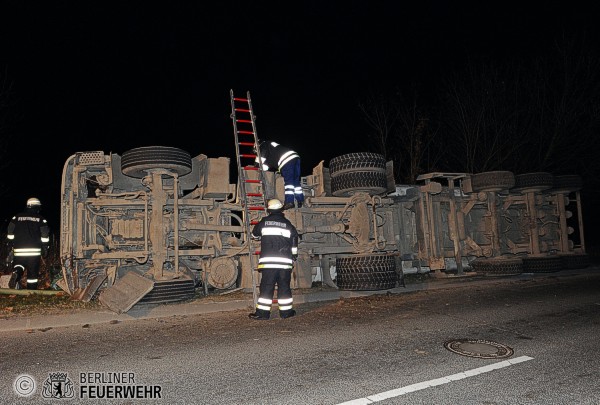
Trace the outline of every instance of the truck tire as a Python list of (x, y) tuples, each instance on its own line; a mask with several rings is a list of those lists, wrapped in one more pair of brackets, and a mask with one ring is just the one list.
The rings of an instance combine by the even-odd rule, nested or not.
[(395, 288), (398, 280), (398, 275), (396, 271), (396, 262), (393, 256), (387, 255), (359, 255), (355, 256), (341, 257), (336, 259), (337, 285), (339, 290), (352, 290), (356, 291), (371, 290), (382, 290)]
[(498, 257), (496, 258), (476, 258), (471, 264), (474, 271), (481, 274), (493, 276), (496, 275), (515, 275), (523, 273), (523, 260), (520, 258), (510, 258)]
[(511, 190), (519, 192), (529, 192), (527, 191), (540, 192), (552, 188), (554, 183), (554, 177), (551, 173), (543, 172), (536, 172), (534, 173), (528, 173), (517, 175), (515, 177), (515, 185)]
[(554, 193), (568, 193), (578, 191), (582, 189), (583, 185), (582, 178), (578, 175), (562, 175), (560, 176), (555, 176), (553, 186), (551, 192)]
[(547, 256), (543, 257), (523, 257), (523, 272), (528, 273), (546, 273), (557, 272), (563, 269), (563, 262), (560, 256)]
[(329, 166), (330, 176), (335, 177), (343, 173), (358, 171), (373, 171), (382, 173), (386, 173), (386, 164), (385, 157), (380, 154), (368, 152), (362, 152), (358, 153), (352, 153), (339, 156), (330, 160)]
[(338, 290), (355, 291), (375, 291), (386, 290), (390, 289), (395, 288), (397, 283), (396, 281), (390, 282), (349, 282), (343, 281), (338, 283)]
[(471, 184), (474, 192), (497, 191), (508, 190), (515, 186), (515, 178), (513, 173), (509, 171), (492, 171), (488, 172), (484, 172), (472, 175), (471, 178)]
[(588, 254), (560, 254), (561, 259), (562, 263), (562, 267), (565, 269), (581, 269), (586, 268), (590, 266), (590, 260)]
[(336, 258), (336, 272), (346, 274), (372, 272), (376, 273), (383, 272), (394, 272), (396, 268), (396, 263), (393, 256), (385, 255), (355, 255), (357, 256), (340, 257)]
[[(356, 283), (375, 282), (387, 283), (388, 282), (397, 282), (397, 275), (393, 273), (389, 272), (371, 272), (369, 273), (350, 273), (344, 274), (342, 278), (344, 282)], [(339, 278), (339, 272), (338, 275)]]
[(387, 181), (386, 174), (372, 171), (363, 171), (359, 172), (351, 172), (343, 173), (335, 177), (331, 177), (331, 191), (334, 196), (342, 197), (346, 197), (358, 192), (365, 192), (371, 195), (379, 195), (385, 193), (387, 190)]
[(177, 173), (180, 176), (190, 173), (192, 169), (192, 161), (189, 153), (180, 149), (172, 147), (155, 146), (135, 148), (122, 153), (121, 166), (122, 173), (130, 177), (137, 178), (142, 178), (146, 176), (149, 170), (158, 169), (163, 169)]

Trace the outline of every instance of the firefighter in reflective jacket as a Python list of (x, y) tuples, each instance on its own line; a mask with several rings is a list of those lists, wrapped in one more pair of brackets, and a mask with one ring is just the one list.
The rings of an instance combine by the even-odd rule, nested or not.
[[(275, 142), (263, 140), (259, 144), (260, 155), (262, 162), (262, 170), (267, 171), (280, 172), (284, 180), (284, 190), (285, 194), (284, 205), (284, 209), (294, 208), (294, 200), (298, 208), (302, 207), (304, 200), (304, 195), (300, 183), (301, 171), (300, 156), (294, 151)], [(258, 164), (258, 155), (254, 163)]]
[(296, 229), (283, 213), (283, 204), (277, 198), (268, 201), (267, 209), (268, 215), (262, 218), (260, 222), (253, 228), (252, 236), (261, 240), (261, 244), (258, 269), (261, 273), (260, 291), (256, 306), (256, 311), (248, 316), (252, 319), (261, 320), (269, 320), (274, 296), (275, 287), (277, 284), (277, 301), (280, 318), (284, 319), (296, 315), (293, 305), (293, 299), (290, 285), (293, 262), (297, 259), (298, 249), (298, 234)]
[(46, 256), (49, 246), (49, 227), (45, 218), (40, 215), (41, 203), (39, 199), (35, 198), (29, 198), (27, 202), (26, 210), (14, 216), (9, 223), (7, 230), (7, 241), (10, 252), (8, 261), (12, 261), (13, 271), (9, 283), (9, 288), (18, 288), (21, 279), (25, 271), (27, 272), (27, 289), (37, 290), (40, 265), (40, 259), (42, 255)]

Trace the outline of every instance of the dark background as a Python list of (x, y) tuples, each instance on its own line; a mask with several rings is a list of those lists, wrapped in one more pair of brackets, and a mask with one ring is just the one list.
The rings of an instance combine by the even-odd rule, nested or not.
[(9, 127), (0, 134), (7, 143), (3, 156), (1, 216), (7, 220), (33, 196), (42, 199), (43, 211), (54, 231), (59, 228), (62, 167), (74, 152), (99, 150), (118, 153), (140, 146), (159, 145), (179, 147), (195, 155), (235, 157), (229, 90), (242, 97), (250, 90), (260, 139), (275, 139), (301, 153), (303, 175), (308, 175), (314, 165), (345, 153), (369, 150), (367, 127), (358, 107), (360, 100), (387, 87), (407, 88), (418, 82), (426, 96), (434, 97), (442, 77), (475, 61), (500, 62), (510, 57), (526, 59), (549, 51), (559, 38), (583, 33), (598, 46), (597, 12), (585, 3), (563, 2), (487, 2), (475, 3), (431, 1), (350, 1), (261, 1), (183, 2), (107, 1), (4, 1), (0, 7), (0, 74), (10, 85)]

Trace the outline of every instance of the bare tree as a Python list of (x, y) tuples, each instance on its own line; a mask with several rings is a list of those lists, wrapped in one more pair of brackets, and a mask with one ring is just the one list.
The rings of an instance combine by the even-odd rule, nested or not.
[(600, 160), (597, 156), (600, 146), (600, 60), (596, 47), (588, 45), (584, 37), (569, 40), (563, 39), (556, 44), (554, 54), (547, 54), (530, 62), (511, 60), (492, 63), (468, 63), (465, 70), (447, 76), (438, 92), (439, 107), (434, 108), (435, 97), (425, 109), (418, 103), (416, 94), (409, 100), (397, 93), (390, 95), (371, 96), (358, 105), (371, 129), (369, 136), (373, 149), (394, 160), (397, 179), (403, 182), (413, 182), (418, 174), (433, 171), (441, 171), (474, 173), (493, 170), (509, 170), (517, 174), (540, 171), (546, 171), (556, 174), (580, 174), (584, 179), (584, 184), (591, 189), (599, 184)]
[(535, 165), (539, 168), (560, 173), (577, 173), (587, 177), (593, 177), (600, 167), (596, 153), (600, 148), (600, 138), (598, 134), (600, 127), (600, 60), (597, 53), (590, 52), (585, 45), (585, 37), (574, 40), (564, 39), (556, 45), (557, 63), (552, 64), (545, 60), (538, 62), (536, 68), (540, 78), (532, 90), (537, 92), (537, 104), (539, 108), (539, 126), (536, 143), (540, 144), (542, 148)]
[(370, 94), (365, 101), (359, 102), (359, 107), (367, 123), (373, 132), (370, 133), (368, 138), (372, 143), (372, 148), (374, 152), (382, 154), (388, 159), (393, 158), (394, 151), (390, 149), (390, 140), (397, 124), (398, 118), (400, 113), (398, 105), (389, 97), (382, 94), (376, 95)]
[(419, 174), (432, 170), (440, 159), (439, 150), (435, 149), (433, 143), (437, 130), (431, 126), (431, 121), (427, 116), (418, 106), (416, 95), (409, 101), (398, 93), (391, 96), (387, 95), (370, 96), (363, 102), (359, 103), (359, 107), (372, 131), (369, 135), (369, 139), (373, 141), (375, 151), (384, 155), (388, 159), (393, 159), (397, 180), (406, 183), (413, 183)]
[(516, 173), (547, 171), (558, 174), (579, 174), (593, 179), (592, 173), (598, 173), (599, 165), (596, 153), (600, 148), (600, 61), (593, 47), (586, 47), (582, 39), (569, 41), (564, 40), (557, 45), (555, 55), (547, 55), (528, 65), (521, 62), (505, 62), (501, 65), (469, 64), (465, 72), (458, 73), (446, 80), (442, 109), (442, 125), (452, 165), (471, 173), (492, 170), (510, 170)]
[[(10, 165), (9, 154), (9, 146), (12, 135), (13, 113), (12, 109), (13, 105), (13, 84), (8, 78), (7, 69), (0, 70), (0, 173), (5, 173)], [(1, 180), (8, 176), (0, 176), (0, 197), (4, 196), (10, 191), (8, 185)]]
[(526, 143), (530, 129), (523, 117), (527, 116), (528, 106), (522, 103), (521, 90), (523, 85), (518, 69), (512, 66), (503, 70), (491, 65), (476, 65), (470, 64), (465, 73), (458, 74), (446, 80), (442, 103), (442, 119), (449, 159), (456, 168), (471, 173), (514, 167), (519, 163), (518, 156)]

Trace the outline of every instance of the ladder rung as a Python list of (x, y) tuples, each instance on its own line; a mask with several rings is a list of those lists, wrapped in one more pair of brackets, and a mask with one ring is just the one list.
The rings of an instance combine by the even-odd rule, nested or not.
[(252, 220), (254, 221), (250, 221), (251, 226), (252, 225), (255, 225), (259, 223), (259, 221), (257, 220)]
[(250, 120), (236, 119), (236, 122), (245, 123), (252, 123), (252, 121)]
[(246, 193), (247, 196), (256, 197), (261, 197), (264, 195), (261, 193)]
[(255, 154), (240, 154), (240, 157), (249, 158), (256, 158), (257, 155)]
[(247, 183), (261, 183), (261, 180), (252, 180), (248, 179), (244, 181)]
[(248, 99), (244, 98), (235, 98), (234, 96), (234, 101), (239, 101), (248, 102)]
[(252, 147), (256, 144), (253, 142), (245, 142), (241, 141), (243, 142), (239, 142), (239, 145), (246, 146), (252, 146)]
[(235, 111), (244, 112), (250, 112), (250, 110), (248, 109), (235, 108)]
[(246, 166), (242, 169), (247, 170), (257, 170), (260, 168), (253, 166)]
[(237, 134), (254, 134), (254, 132), (253, 131), (241, 130), (236, 131), (239, 133)]
[(259, 210), (263, 210), (266, 208), (263, 206), (252, 206), (247, 208), (250, 210), (254, 210), (255, 211)]

